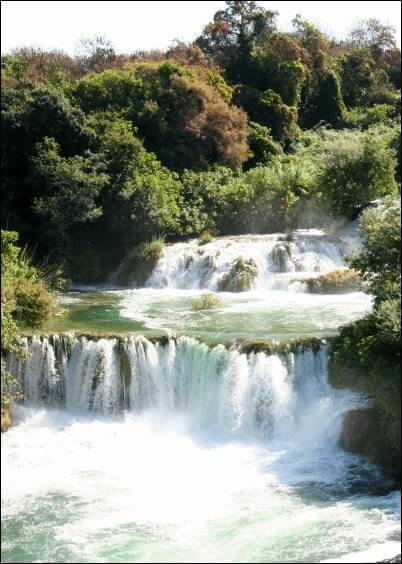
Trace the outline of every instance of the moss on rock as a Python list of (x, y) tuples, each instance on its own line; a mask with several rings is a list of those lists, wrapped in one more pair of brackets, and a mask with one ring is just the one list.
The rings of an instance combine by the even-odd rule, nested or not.
[(8, 406), (2, 406), (1, 409), (1, 433), (6, 432), (10, 426), (11, 424), (10, 407)]
[(149, 243), (144, 243), (137, 246), (128, 254), (119, 267), (116, 279), (117, 283), (126, 286), (132, 285), (139, 286), (145, 285), (158, 261), (163, 256), (164, 250), (164, 243), (160, 240), (155, 240)]
[(284, 342), (280, 342), (269, 339), (245, 339), (239, 343), (239, 351), (246, 354), (263, 352), (268, 355), (279, 354), (286, 354), (292, 352), (301, 352), (307, 350), (311, 350), (314, 352), (318, 352), (321, 347), (326, 344), (325, 340), (315, 337), (300, 337)]
[(258, 274), (258, 269), (257, 265), (253, 259), (244, 259), (244, 257), (238, 257), (234, 262), (229, 272), (229, 273), (223, 275), (218, 284), (219, 291), (238, 292), (247, 291), (252, 289), (256, 278)]
[(307, 285), (308, 290), (312, 293), (332, 294), (335, 293), (345, 293), (361, 291), (365, 288), (359, 275), (356, 271), (347, 269), (339, 269), (305, 281)]

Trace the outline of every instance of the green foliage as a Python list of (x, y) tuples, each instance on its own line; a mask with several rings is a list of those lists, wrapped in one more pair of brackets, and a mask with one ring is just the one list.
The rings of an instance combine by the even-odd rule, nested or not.
[(395, 159), (389, 148), (386, 137), (381, 131), (373, 129), (363, 134), (351, 134), (343, 135), (341, 140), (338, 136), (329, 137), (326, 148), (326, 152), (322, 155), (322, 167), (317, 186), (323, 204), (330, 215), (353, 218), (364, 207), (372, 200), (396, 192), (397, 188), (395, 180)]
[(137, 127), (147, 149), (154, 152), (163, 163), (174, 169), (193, 168), (204, 168), (214, 161), (235, 168), (239, 167), (248, 156), (246, 118), (242, 112), (234, 107), (230, 107), (227, 102), (231, 96), (231, 90), (222, 77), (210, 71), (207, 81), (202, 81), (186, 68), (172, 61), (167, 61), (161, 64), (139, 64), (131, 71), (108, 70), (100, 74), (91, 74), (80, 80), (73, 90), (73, 96), (86, 112), (95, 111), (115, 110)]
[(336, 73), (332, 70), (326, 70), (318, 74), (314, 84), (310, 88), (304, 105), (303, 118), (303, 127), (312, 127), (321, 122), (327, 123), (333, 126), (339, 125), (342, 121), (346, 109), (342, 97), (340, 82)]
[[(398, 79), (396, 75), (398, 71), (388, 52), (382, 56), (382, 62), (376, 61), (370, 49), (366, 47), (357, 47), (348, 52), (344, 53), (340, 58), (340, 76), (341, 76), (344, 99), (348, 107), (366, 107), (375, 104), (391, 104), (395, 96), (395, 87), (390, 81), (391, 76), (398, 84)], [(390, 77), (386, 71), (388, 65)], [(397, 55), (397, 59), (400, 58), (400, 51)]]
[(202, 311), (212, 309), (217, 307), (221, 304), (221, 300), (216, 294), (210, 293), (202, 294), (200, 298), (193, 302), (192, 306), (193, 310), (198, 311)]
[(7, 84), (20, 80), (23, 77), (26, 70), (26, 64), (21, 58), (16, 55), (5, 55), (1, 57), (1, 71), (2, 81)]
[(362, 217), (360, 227), (363, 239), (363, 246), (358, 256), (351, 260), (352, 266), (359, 269), (362, 277), (370, 283), (370, 290), (374, 293), (375, 301), (373, 312), (365, 318), (344, 328), (339, 336), (333, 342), (330, 359), (331, 381), (336, 385), (343, 387), (352, 387), (363, 392), (373, 399), (380, 415), (384, 444), (389, 446), (393, 454), (393, 464), (396, 468), (400, 462), (400, 440), (401, 424), (400, 401), (401, 386), (400, 369), (401, 311), (400, 294), (400, 201), (388, 197), (379, 208), (366, 210)]
[(207, 76), (207, 83), (215, 87), (225, 101), (229, 104), (232, 102), (233, 92), (233, 88), (229, 86), (223, 77), (217, 72), (212, 71), (208, 71)]
[(199, 243), (197, 243), (201, 246), (211, 242), (214, 240), (214, 236), (213, 235), (210, 231), (206, 230), (205, 230), (201, 232), (199, 239)]
[(395, 116), (395, 106), (388, 104), (378, 104), (366, 109), (364, 108), (354, 108), (344, 113), (343, 118), (343, 125), (347, 128), (360, 128), (364, 130), (375, 125), (392, 126)]
[(291, 107), (284, 104), (280, 96), (271, 90), (261, 92), (253, 88), (247, 86), (239, 85), (234, 89), (234, 99), (235, 103), (241, 106), (248, 114), (251, 120), (269, 128), (274, 139), (282, 142), (286, 144), (290, 142), (295, 138), (297, 131), (297, 111), (295, 107)]
[(259, 164), (267, 164), (271, 161), (273, 157), (282, 154), (282, 148), (278, 143), (274, 141), (270, 134), (270, 129), (255, 122), (249, 122), (249, 130), (248, 143), (253, 156), (253, 157), (246, 162), (247, 168), (251, 168)]
[(140, 111), (145, 102), (145, 91), (142, 80), (135, 77), (132, 72), (113, 70), (108, 70), (97, 74), (93, 73), (86, 75), (75, 84), (72, 89), (72, 95), (79, 105), (86, 113), (103, 111), (115, 109), (124, 112), (128, 115)]
[(104, 173), (100, 171), (98, 163), (90, 158), (79, 156), (64, 158), (60, 155), (60, 149), (54, 139), (46, 138), (37, 147), (37, 153), (31, 160), (31, 169), (29, 174), (28, 181), (36, 190), (39, 195), (34, 198), (31, 208), (40, 221), (44, 221), (43, 228), (38, 236), (43, 249), (54, 252), (55, 258), (62, 259), (73, 246), (73, 232), (76, 226), (83, 223), (93, 221), (101, 215), (102, 210), (96, 203), (96, 199), (102, 188), (106, 185), (107, 177)]
[(401, 232), (400, 199), (386, 198), (377, 208), (367, 209), (362, 215), (360, 222), (360, 230), (363, 241), (363, 247), (359, 254), (351, 259), (351, 266), (361, 272), (363, 279), (369, 282), (371, 291), (376, 297), (377, 304), (388, 298), (396, 299), (400, 293), (400, 275), (401, 253), (400, 246)]
[[(50, 314), (52, 307), (52, 300), (40, 273), (37, 269), (33, 267), (27, 254), (17, 246), (18, 234), (14, 232), (1, 230), (1, 352), (2, 356), (12, 352), (22, 354), (23, 350), (21, 341), (18, 334), (20, 328), (28, 326), (34, 328), (41, 327)], [(2, 358), (1, 369), (2, 406), (8, 406), (11, 402), (20, 397), (20, 386), (13, 376), (7, 371)]]

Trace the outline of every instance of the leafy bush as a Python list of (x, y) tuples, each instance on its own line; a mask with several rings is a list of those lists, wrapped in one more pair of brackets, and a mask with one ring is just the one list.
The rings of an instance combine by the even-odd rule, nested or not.
[(192, 307), (194, 311), (200, 311), (212, 309), (217, 307), (221, 304), (221, 300), (217, 295), (210, 293), (204, 293), (200, 298), (193, 302)]
[(352, 218), (356, 217), (359, 211), (367, 205), (370, 201), (383, 196), (396, 193), (397, 187), (395, 180), (395, 168), (396, 164), (394, 156), (390, 150), (387, 142), (387, 138), (381, 131), (372, 129), (362, 135), (358, 133), (343, 135), (342, 140), (335, 136), (331, 143), (327, 143), (326, 151), (322, 156), (322, 168), (318, 178), (318, 189), (323, 204), (330, 215)]
[(213, 235), (210, 231), (206, 230), (205, 230), (200, 234), (199, 241), (198, 245), (203, 245), (208, 243), (214, 240), (214, 236)]
[(368, 210), (364, 213), (361, 222), (361, 229), (363, 240), (363, 247), (358, 256), (352, 259), (352, 265), (360, 270), (362, 278), (369, 282), (371, 291), (375, 294), (375, 302), (373, 312), (364, 318), (342, 329), (340, 336), (334, 339), (331, 350), (330, 361), (330, 379), (333, 384), (342, 387), (351, 387), (364, 393), (374, 400), (374, 407), (377, 412), (383, 440), (382, 443), (391, 453), (389, 464), (398, 472), (400, 468), (400, 440), (401, 426), (400, 395), (401, 391), (400, 362), (401, 319), (400, 284), (400, 202), (393, 199), (386, 199), (380, 208)]
[(20, 388), (14, 377), (6, 370), (3, 360), (3, 356), (11, 352), (23, 354), (22, 344), (18, 334), (20, 327), (27, 327), (37, 328), (42, 326), (50, 314), (52, 307), (52, 300), (39, 271), (33, 267), (27, 254), (17, 246), (18, 233), (1, 230), (1, 348), (2, 360), (1, 369), (2, 393), (1, 400), (2, 406), (8, 406), (11, 402), (20, 397)]

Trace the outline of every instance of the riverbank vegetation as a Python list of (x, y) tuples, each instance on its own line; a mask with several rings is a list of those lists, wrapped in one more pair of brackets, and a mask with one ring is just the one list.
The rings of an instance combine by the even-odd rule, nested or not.
[[(386, 199), (379, 208), (366, 210), (363, 214), (360, 224), (364, 245), (360, 253), (351, 260), (351, 265), (360, 272), (363, 279), (368, 282), (370, 291), (374, 296), (374, 305), (372, 313), (366, 317), (344, 328), (339, 336), (333, 341), (330, 361), (331, 383), (336, 386), (352, 388), (364, 393), (373, 400), (373, 408), (370, 412), (372, 422), (366, 426), (368, 430), (376, 427), (381, 440), (375, 442), (377, 448), (370, 447), (371, 441), (360, 441), (362, 454), (368, 454), (372, 461), (382, 463), (393, 469), (397, 475), (400, 471), (401, 413), (400, 396), (401, 392), (400, 367), (401, 312), (400, 303), (400, 253), (401, 235), (400, 200)], [(353, 435), (353, 429), (345, 429), (346, 434)]]
[(323, 225), (338, 217), (354, 218), (369, 201), (396, 192), (400, 174), (399, 110), (400, 60), (392, 29), (373, 19), (359, 23), (346, 40), (336, 41), (299, 16), (294, 19), (292, 32), (283, 33), (277, 28), (277, 14), (250, 2), (228, 2), (225, 10), (218, 12), (193, 44), (174, 43), (166, 52), (155, 51), (119, 55), (103, 36), (83, 41), (75, 57), (24, 47), (2, 57), (2, 169), (4, 185), (2, 196), (2, 225), (19, 232), (22, 243), (35, 245), (38, 259), (46, 257), (55, 264), (63, 263), (66, 275), (77, 282), (102, 282), (135, 247), (161, 237), (170, 242), (211, 232), (215, 235), (283, 231), (302, 226)]
[(50, 315), (52, 308), (52, 299), (48, 287), (47, 280), (51, 274), (55, 279), (55, 274), (41, 272), (32, 265), (32, 261), (26, 250), (18, 247), (18, 233), (1, 230), (1, 237), (1, 385), (1, 425), (2, 431), (6, 429), (10, 422), (8, 408), (13, 401), (21, 398), (21, 391), (20, 386), (16, 379), (7, 371), (4, 360), (5, 356), (10, 353), (24, 354), (20, 335), (20, 331), (28, 327), (37, 329), (41, 327)]

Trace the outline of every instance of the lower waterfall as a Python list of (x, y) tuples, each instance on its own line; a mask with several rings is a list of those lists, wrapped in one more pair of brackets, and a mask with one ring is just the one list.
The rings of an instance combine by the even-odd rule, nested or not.
[(241, 352), (241, 347), (208, 346), (188, 337), (171, 338), (153, 342), (143, 337), (97, 338), (69, 335), (27, 337), (24, 342), (29, 354), (25, 360), (8, 357), (8, 368), (21, 381), (25, 396), (24, 403), (13, 406), (14, 425), (2, 438), (2, 483), (3, 532), (2, 561), (13, 562), (318, 562), (365, 550), (365, 562), (378, 561), (378, 556), (398, 553), (400, 498), (377, 468), (337, 447), (343, 412), (362, 400), (350, 392), (332, 389), (327, 382), (327, 346), (298, 346), (272, 354)]
[(143, 337), (89, 339), (85, 337), (51, 335), (25, 338), (24, 343), (28, 353), (27, 360), (14, 357), (9, 359), (9, 370), (18, 377), (22, 384), (26, 404), (35, 407), (49, 407), (104, 414), (117, 414), (126, 411), (138, 414), (150, 411), (166, 418), (181, 415), (191, 429), (208, 430), (220, 433), (278, 437), (299, 428), (307, 414), (310, 418), (315, 409), (317, 417), (322, 417), (325, 409), (335, 418), (356, 399), (351, 393), (332, 390), (327, 382), (327, 347), (324, 343), (318, 351), (308, 347), (283, 354), (268, 355), (262, 352), (243, 354), (237, 349), (219, 345), (212, 348), (191, 338), (182, 337), (154, 343)]

